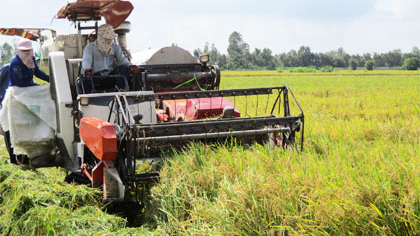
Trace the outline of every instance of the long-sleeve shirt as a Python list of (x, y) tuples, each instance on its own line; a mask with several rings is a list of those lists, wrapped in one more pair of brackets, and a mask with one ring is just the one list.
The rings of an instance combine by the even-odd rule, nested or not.
[(86, 69), (92, 69), (94, 73), (99, 73), (102, 75), (107, 75), (113, 71), (114, 67), (123, 65), (130, 66), (131, 64), (129, 60), (124, 56), (121, 47), (117, 43), (113, 42), (112, 45), (112, 50), (114, 53), (114, 55), (106, 56), (102, 55), (102, 54), (98, 49), (94, 43), (90, 43), (84, 48), (83, 55), (82, 68), (81, 72), (83, 75)]
[(9, 72), (10, 64), (6, 64), (0, 67), (0, 100), (3, 99), (4, 96), (9, 85)]
[(32, 58), (34, 62), (35, 66), (35, 68), (28, 68), (21, 60), (18, 56), (15, 56), (15, 57), (11, 62), (9, 69), (9, 75), (10, 77), (9, 86), (13, 86), (24, 87), (32, 86), (36, 84), (33, 79), (34, 75), (44, 81), (49, 82), (49, 76), (40, 70), (36, 63), (35, 58), (35, 57)]

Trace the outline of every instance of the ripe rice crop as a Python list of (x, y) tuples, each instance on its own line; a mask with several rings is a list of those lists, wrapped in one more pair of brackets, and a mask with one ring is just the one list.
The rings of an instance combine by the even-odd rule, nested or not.
[(0, 161), (0, 235), (137, 235), (142, 232), (141, 228), (126, 228), (126, 220), (115, 215), (107, 214), (103, 209), (102, 198), (102, 194), (99, 190), (82, 185), (71, 185), (64, 182), (65, 173), (61, 169), (51, 168), (32, 170), (5, 163), (8, 158), (5, 146), (1, 146), (0, 151), (2, 157)]
[(315, 72), (308, 72), (302, 73), (290, 72), (287, 70), (285, 70), (280, 73), (272, 70), (266, 71), (222, 71), (222, 78), (231, 77), (243, 77), (266, 76), (272, 76), (276, 77), (291, 76), (324, 76), (322, 77), (331, 76), (390, 76), (409, 76), (420, 75), (420, 70), (415, 71), (401, 70), (374, 70), (370, 71), (358, 70), (353, 71), (351, 70), (338, 70), (330, 72), (323, 72), (319, 71)]
[(124, 219), (103, 212), (98, 191), (81, 186), (68, 185), (62, 182), (63, 173), (55, 169), (32, 171), (0, 163), (0, 233), (14, 235), (68, 235), (136, 234), (153, 235), (420, 235), (420, 76), (418, 71), (350, 71), (323, 73), (293, 73), (270, 71), (242, 72), (223, 72), (222, 89), (289, 85), (305, 112), (305, 147), (303, 153), (260, 145), (244, 147), (233, 144), (223, 145), (191, 144), (183, 150), (166, 159), (161, 172), (161, 182), (154, 187), (139, 221), (144, 222), (141, 228), (127, 228)]
[(367, 75), (313, 76), (309, 75), (260, 77), (252, 74), (246, 77), (232, 76), (223, 81), (222, 88), (256, 87), (288, 84), (304, 109), (306, 120), (306, 139), (304, 152), (285, 151), (257, 145), (250, 148), (219, 146), (215, 148), (199, 145), (192, 145), (183, 152), (168, 160), (162, 172), (162, 182), (153, 189), (153, 202), (151, 211), (158, 229), (161, 233), (174, 234), (281, 235), (309, 234), (320, 235), (339, 235), (420, 234), (420, 147), (419, 143), (420, 131), (420, 80), (418, 75)]

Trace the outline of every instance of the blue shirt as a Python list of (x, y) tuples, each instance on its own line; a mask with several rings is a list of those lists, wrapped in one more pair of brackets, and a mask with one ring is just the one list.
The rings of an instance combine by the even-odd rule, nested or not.
[(32, 86), (36, 84), (33, 79), (34, 75), (44, 81), (49, 82), (49, 76), (40, 70), (36, 63), (35, 58), (36, 57), (33, 57), (34, 65), (35, 63), (35, 68), (31, 69), (27, 67), (26, 66), (17, 55), (16, 55), (14, 59), (12, 61), (10, 65), (9, 72), (10, 79), (9, 84), (9, 86), (13, 86), (24, 87)]
[(1, 67), (0, 68), (0, 100), (3, 99), (7, 89), (9, 85), (9, 72), (10, 64), (6, 64)]
[(102, 75), (107, 75), (110, 73), (118, 66), (125, 65), (130, 67), (131, 63), (123, 54), (121, 47), (117, 43), (113, 42), (111, 47), (114, 54), (115, 55), (105, 56), (101, 53), (93, 42), (90, 43), (84, 48), (83, 53), (82, 68), (81, 72), (83, 75), (86, 69), (93, 69), (93, 73), (99, 73)]

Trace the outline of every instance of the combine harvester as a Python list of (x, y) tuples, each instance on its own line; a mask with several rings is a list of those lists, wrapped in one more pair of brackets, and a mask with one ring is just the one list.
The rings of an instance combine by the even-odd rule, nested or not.
[[(303, 148), (304, 126), (304, 114), (288, 86), (219, 90), (221, 78), (218, 66), (209, 64), (209, 55), (203, 55), (198, 59), (182, 48), (176, 47), (168, 47), (132, 53), (131, 60), (139, 69), (138, 73), (124, 78), (129, 89), (124, 92), (118, 92), (114, 87), (96, 90), (91, 78), (84, 78), (79, 74), (83, 48), (94, 39), (98, 26), (98, 20), (104, 18), (107, 23), (113, 25), (118, 36), (118, 42), (129, 56), (125, 39), (126, 33), (130, 32), (130, 23), (125, 21), (134, 8), (129, 1), (107, 0), (80, 0), (69, 4), (59, 10), (56, 18), (65, 18), (73, 22), (77, 27), (77, 34), (55, 36), (52, 30), (46, 31), (51, 37), (44, 37), (41, 53), (48, 56), (50, 72), (50, 91), (55, 104), (57, 128), (54, 132), (53, 148), (46, 154), (30, 157), (30, 163), (33, 167), (60, 166), (71, 172), (67, 179), (77, 181), (87, 180), (95, 187), (103, 187), (104, 199), (111, 200), (126, 200), (132, 197), (129, 193), (145, 184), (155, 181), (159, 178), (158, 172), (138, 173), (139, 163), (156, 161), (173, 149), (182, 147), (190, 141), (222, 142), (233, 138), (238, 142), (268, 142), (273, 145), (285, 148)], [(84, 83), (92, 83), (94, 93), (85, 93)], [(291, 108), (295, 109), (301, 114), (292, 116)], [(293, 106), (289, 106), (290, 95), (294, 100)], [(90, 30), (89, 34), (83, 34), (82, 30)], [(301, 139), (296, 143), (299, 131)]]

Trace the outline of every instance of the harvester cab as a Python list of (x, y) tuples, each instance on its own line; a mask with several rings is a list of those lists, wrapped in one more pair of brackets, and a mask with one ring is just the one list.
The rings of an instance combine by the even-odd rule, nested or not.
[[(57, 18), (65, 18), (74, 22), (77, 27), (77, 34), (57, 36), (44, 51), (48, 51), (51, 93), (56, 109), (55, 152), (43, 161), (32, 162), (35, 167), (46, 166), (61, 166), (72, 173), (68, 178), (76, 181), (85, 179), (95, 187), (103, 187), (105, 199), (120, 200), (129, 198), (134, 189), (159, 179), (159, 174), (153, 171), (141, 173), (139, 168), (142, 164), (157, 161), (173, 149), (179, 148), (191, 141), (216, 142), (223, 143), (227, 139), (245, 143), (262, 142), (285, 148), (303, 148), (304, 118), (303, 112), (288, 86), (220, 90), (221, 75), (218, 65), (210, 65), (208, 54), (198, 59), (182, 48), (174, 46), (130, 53), (131, 62), (139, 68), (138, 73), (130, 74), (126, 81), (128, 90), (122, 92), (109, 90), (105, 91), (93, 90), (87, 93), (76, 81), (84, 77), (79, 74), (83, 48), (95, 38), (94, 34), (83, 34), (82, 30), (96, 31), (101, 18), (113, 26), (118, 37), (117, 41), (129, 54), (125, 38), (130, 29), (130, 24), (125, 21), (133, 9), (131, 2), (114, 0), (79, 0), (62, 7), (57, 14)], [(94, 25), (81, 26), (87, 22)], [(297, 115), (292, 115), (293, 108)]]

